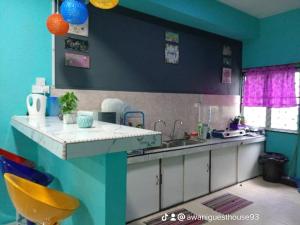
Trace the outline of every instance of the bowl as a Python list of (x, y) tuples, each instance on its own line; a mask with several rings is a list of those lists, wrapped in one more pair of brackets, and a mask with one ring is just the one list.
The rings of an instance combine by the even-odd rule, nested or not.
[(79, 128), (91, 128), (93, 124), (93, 116), (89, 115), (79, 115), (77, 118), (77, 123)]

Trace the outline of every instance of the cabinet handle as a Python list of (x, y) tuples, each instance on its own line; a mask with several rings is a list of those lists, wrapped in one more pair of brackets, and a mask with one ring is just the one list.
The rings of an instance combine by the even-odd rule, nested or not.
[(209, 173), (209, 163), (207, 163), (207, 171), (205, 172)]

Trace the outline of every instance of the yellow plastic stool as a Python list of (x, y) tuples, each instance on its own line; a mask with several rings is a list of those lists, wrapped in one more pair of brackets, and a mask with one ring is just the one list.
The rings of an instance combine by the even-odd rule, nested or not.
[(58, 191), (53, 190), (32, 182), (9, 173), (5, 173), (4, 176), (9, 194), (12, 201), (17, 211), (26, 218), (31, 221), (38, 224), (47, 225), (53, 225), (58, 224), (58, 222), (70, 216), (80, 205), (78, 200), (70, 196)]

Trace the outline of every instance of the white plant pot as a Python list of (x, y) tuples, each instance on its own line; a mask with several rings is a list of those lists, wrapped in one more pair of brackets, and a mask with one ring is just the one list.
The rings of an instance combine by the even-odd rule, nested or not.
[(75, 124), (76, 122), (76, 113), (72, 113), (68, 114), (64, 114), (63, 117), (63, 123), (66, 124)]

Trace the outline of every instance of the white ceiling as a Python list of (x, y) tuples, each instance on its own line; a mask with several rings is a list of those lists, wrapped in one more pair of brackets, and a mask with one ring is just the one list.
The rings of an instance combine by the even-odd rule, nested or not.
[(218, 0), (218, 1), (244, 12), (255, 17), (260, 18), (268, 17), (274, 15), (285, 12), (295, 9), (300, 8), (300, 0)]

